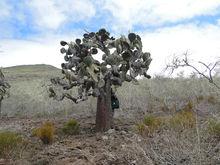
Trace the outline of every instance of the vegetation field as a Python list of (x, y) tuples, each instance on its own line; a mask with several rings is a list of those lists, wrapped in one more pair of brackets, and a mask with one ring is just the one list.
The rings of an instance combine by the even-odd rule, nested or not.
[[(196, 77), (186, 78), (182, 77), (172, 78), (168, 78), (160, 76), (156, 76), (150, 80), (144, 79), (139, 79), (139, 85), (129, 84), (125, 84), (116, 91), (120, 102), (120, 108), (115, 110), (115, 128), (103, 133), (96, 133), (94, 129), (96, 110), (96, 98), (91, 98), (84, 102), (75, 104), (68, 100), (60, 102), (54, 100), (48, 97), (48, 89), (51, 77), (61, 76), (61, 71), (53, 66), (45, 65), (28, 65), (3, 68), (5, 76), (11, 86), (10, 91), (10, 97), (2, 101), (2, 116), (0, 122), (0, 164), (34, 164), (38, 165), (49, 164), (73, 164), (78, 165), (82, 164), (95, 165), (131, 165), (157, 165), (162, 164), (171, 165), (175, 164), (194, 165), (220, 165), (220, 91), (204, 79)], [(220, 84), (218, 76), (216, 82)]]

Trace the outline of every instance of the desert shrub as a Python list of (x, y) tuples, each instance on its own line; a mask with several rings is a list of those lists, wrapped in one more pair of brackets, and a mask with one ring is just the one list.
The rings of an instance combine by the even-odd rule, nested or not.
[(62, 131), (66, 134), (70, 135), (74, 135), (79, 133), (79, 123), (74, 119), (70, 119), (69, 121), (65, 123), (62, 129)]
[(33, 130), (33, 135), (38, 137), (44, 144), (51, 144), (54, 138), (55, 128), (53, 124), (54, 123), (49, 122), (45, 122), (42, 126), (38, 128)]
[(139, 134), (140, 133), (142, 135), (147, 135), (149, 132), (147, 126), (142, 122), (140, 122), (136, 124), (136, 128)]
[(146, 116), (145, 116), (143, 120), (143, 121), (140, 122), (136, 124), (136, 127), (139, 133), (143, 135), (148, 135), (153, 133), (162, 125), (163, 121), (163, 119), (161, 118), (150, 115)]
[(1, 132), (0, 135), (0, 157), (9, 157), (12, 153), (18, 149), (18, 146), (22, 144), (22, 137), (17, 134), (12, 132), (7, 131), (5, 132)]
[(195, 115), (193, 111), (193, 104), (190, 100), (180, 111), (176, 113), (170, 118), (169, 123), (172, 128), (175, 128), (179, 130), (190, 128), (194, 127), (196, 123), (196, 119)]
[(216, 98), (212, 95), (209, 95), (207, 98), (208, 103), (213, 104), (217, 103), (216, 102)]
[(158, 117), (154, 117), (156, 116), (148, 115), (150, 116), (145, 116), (143, 122), (146, 126), (153, 128), (151, 129), (158, 128), (159, 127), (161, 123), (161, 119)]
[(218, 121), (213, 119), (209, 121), (208, 126), (208, 131), (213, 135), (219, 138), (220, 138), (220, 121)]
[(202, 95), (200, 95), (196, 97), (198, 103), (204, 100), (204, 96)]
[(186, 112), (187, 111), (192, 112), (194, 107), (194, 105), (192, 101), (189, 101), (182, 109), (181, 111), (185, 111)]

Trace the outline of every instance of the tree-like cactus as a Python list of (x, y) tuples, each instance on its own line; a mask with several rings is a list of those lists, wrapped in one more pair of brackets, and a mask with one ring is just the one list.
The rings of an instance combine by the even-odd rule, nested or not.
[(1, 115), (1, 105), (4, 98), (9, 96), (9, 94), (8, 90), (10, 87), (9, 83), (5, 80), (4, 74), (2, 72), (0, 68), (0, 117)]
[[(142, 44), (141, 37), (135, 33), (131, 33), (127, 36), (122, 36), (117, 39), (111, 37), (109, 32), (104, 29), (101, 29), (97, 32), (85, 33), (82, 39), (76, 39), (75, 42), (71, 42), (61, 41), (60, 43), (63, 47), (59, 50), (64, 55), (64, 59), (66, 62), (61, 64), (62, 70), (63, 78), (55, 78), (51, 79), (52, 84), (57, 86), (62, 86), (64, 91), (76, 87), (78, 88), (78, 96), (73, 96), (66, 92), (63, 92), (61, 96), (56, 93), (53, 86), (49, 88), (50, 96), (58, 100), (62, 100), (66, 98), (70, 99), (76, 103), (89, 99), (88, 96), (92, 96), (97, 97), (97, 104), (96, 127), (98, 131), (108, 130), (113, 125), (113, 114), (111, 102), (111, 98), (114, 88), (122, 85), (124, 81), (137, 83), (137, 77), (142, 75), (149, 79), (151, 77), (146, 73), (152, 60), (149, 52), (142, 52)], [(102, 55), (102, 60), (98, 61), (93, 58), (93, 56), (99, 56)]]

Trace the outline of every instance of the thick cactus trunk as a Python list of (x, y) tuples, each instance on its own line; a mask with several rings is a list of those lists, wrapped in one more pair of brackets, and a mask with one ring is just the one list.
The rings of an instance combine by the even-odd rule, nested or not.
[(2, 112), (1, 110), (2, 106), (1, 108), (2, 104), (2, 100), (0, 98), (0, 118), (2, 116)]
[(100, 132), (109, 130), (110, 129), (113, 127), (113, 112), (111, 102), (111, 90), (110, 79), (107, 79), (105, 85), (101, 91), (100, 90), (100, 95), (97, 99), (97, 105), (96, 122), (96, 130)]

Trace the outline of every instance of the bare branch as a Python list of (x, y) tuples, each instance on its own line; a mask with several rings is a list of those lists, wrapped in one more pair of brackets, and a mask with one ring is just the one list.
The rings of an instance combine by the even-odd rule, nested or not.
[(175, 70), (182, 67), (188, 67), (192, 69), (198, 74), (202, 76), (202, 77), (206, 79), (212, 84), (219, 89), (220, 89), (220, 86), (215, 83), (213, 79), (213, 70), (219, 65), (220, 61), (217, 61), (213, 64), (211, 63), (207, 65), (207, 64), (201, 61), (198, 61), (199, 64), (201, 64), (201, 66), (205, 67), (205, 71), (201, 71), (196, 67), (189, 62), (188, 54), (187, 50), (185, 53), (183, 53), (182, 57), (176, 57), (178, 56), (173, 57), (173, 58), (170, 64), (167, 64), (165, 70), (170, 70), (171, 72), (170, 71), (171, 75), (174, 71)]

